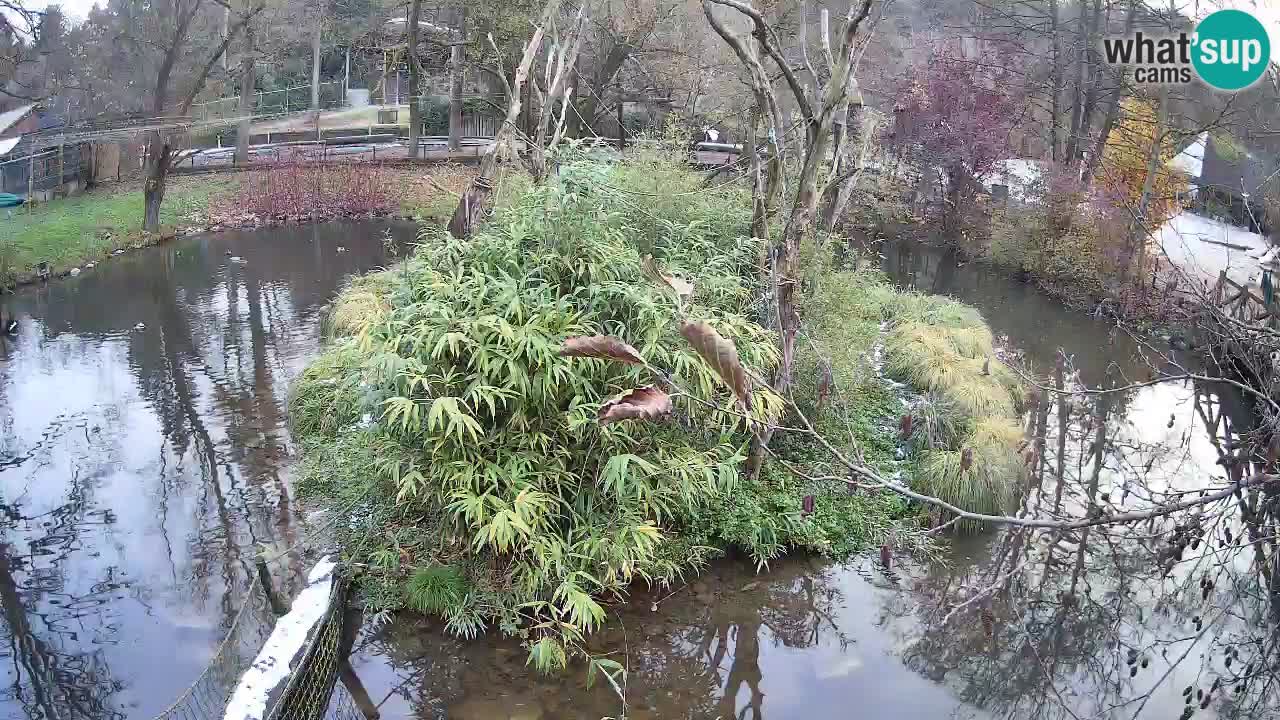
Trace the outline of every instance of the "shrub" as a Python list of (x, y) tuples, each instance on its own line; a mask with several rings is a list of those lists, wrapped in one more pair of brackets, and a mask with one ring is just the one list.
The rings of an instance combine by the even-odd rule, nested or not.
[[(983, 257), (996, 265), (1018, 272), (1030, 273), (1054, 283), (1066, 283), (1082, 291), (1096, 291), (1110, 278), (1122, 274), (1121, 257), (1113, 250), (1123, 246), (1126, 228), (1115, 222), (1115, 209), (1110, 209), (1099, 197), (1087, 202), (1054, 209), (1043, 205), (1008, 206), (993, 213), (991, 218), (990, 243)], [(1052, 217), (1054, 212), (1061, 213), (1055, 222)]]
[[(1012, 419), (987, 417), (975, 422), (971, 433), (953, 450), (926, 450), (919, 457), (916, 485), (924, 491), (969, 511), (990, 514), (1007, 514), (1016, 508), (1022, 482), (1025, 478), (1025, 467), (1017, 449), (1023, 431)], [(980, 524), (966, 521), (958, 524), (964, 529), (972, 531), (981, 528)]]
[[(369, 494), (317, 483), (312, 491), (374, 506), (366, 522), (353, 523), (347, 548), (369, 566), (373, 598), (388, 606), (403, 604), (444, 614), (453, 629), (467, 635), (492, 624), (528, 636), (535, 663), (562, 662), (571, 648), (604, 618), (600, 597), (621, 594), (635, 578), (664, 583), (697, 566), (714, 550), (688, 541), (680, 533), (734, 489), (747, 442), (737, 417), (682, 399), (672, 422), (599, 424), (595, 417), (603, 402), (643, 380), (640, 367), (559, 355), (565, 337), (602, 334), (619, 335), (697, 395), (728, 403), (718, 376), (679, 338), (674, 300), (643, 280), (638, 234), (666, 271), (698, 279), (692, 307), (724, 336), (734, 340), (745, 364), (763, 374), (776, 362), (775, 338), (745, 315), (753, 296), (738, 269), (752, 268), (760, 244), (709, 218), (714, 206), (732, 207), (737, 191), (692, 195), (683, 203), (663, 198), (660, 222), (638, 211), (629, 188), (647, 183), (620, 169), (572, 160), (562, 166), (557, 182), (530, 189), (469, 241), (436, 234), (401, 268), (352, 285), (335, 311), (335, 327), (354, 333), (305, 374), (293, 401), (300, 434), (330, 433), (339, 449), (320, 450), (333, 463), (351, 466), (379, 446), (359, 478), (345, 483)], [(755, 413), (777, 413), (765, 393), (755, 393)], [(675, 187), (689, 186), (685, 176), (653, 165)], [(342, 431), (367, 412), (375, 427)]]
[[(1134, 211), (1138, 206), (1146, 179), (1148, 161), (1159, 127), (1155, 106), (1149, 101), (1137, 98), (1126, 98), (1121, 102), (1122, 110), (1120, 119), (1108, 137), (1098, 176), (1099, 185), (1109, 193), (1116, 206)], [(1165, 132), (1160, 138), (1158, 169), (1151, 188), (1146, 214), (1146, 223), (1149, 230), (1155, 230), (1177, 211), (1179, 196), (1186, 186), (1187, 179), (1184, 173), (1167, 164), (1179, 152), (1173, 135)]]
[(220, 215), (241, 216), (247, 215), (263, 219), (303, 219), (341, 217), (391, 213), (399, 207), (398, 194), (391, 175), (380, 167), (363, 163), (350, 163), (315, 166), (291, 165), (245, 174), (239, 194), (214, 211)]

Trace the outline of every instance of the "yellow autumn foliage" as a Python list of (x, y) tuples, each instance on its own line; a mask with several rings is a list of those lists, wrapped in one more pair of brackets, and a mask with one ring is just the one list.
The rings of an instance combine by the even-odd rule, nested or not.
[[(1121, 105), (1121, 116), (1108, 138), (1104, 151), (1098, 181), (1101, 187), (1119, 203), (1135, 211), (1139, 206), (1147, 172), (1148, 160), (1156, 135), (1157, 125), (1156, 107), (1150, 101), (1134, 98), (1125, 98)], [(1147, 223), (1152, 231), (1177, 212), (1181, 201), (1180, 194), (1186, 188), (1187, 178), (1186, 174), (1170, 166), (1169, 162), (1178, 152), (1174, 137), (1166, 131), (1161, 139), (1159, 163), (1146, 213)]]

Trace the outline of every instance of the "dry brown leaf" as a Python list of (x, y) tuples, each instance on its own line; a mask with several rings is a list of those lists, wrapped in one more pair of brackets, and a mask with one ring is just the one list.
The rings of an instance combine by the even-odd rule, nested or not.
[(611, 360), (637, 365), (645, 365), (644, 359), (636, 349), (627, 343), (617, 338), (610, 336), (585, 336), (567, 338), (563, 343), (559, 355), (567, 357), (586, 357)]
[(657, 419), (671, 413), (673, 408), (669, 395), (653, 384), (630, 390), (615, 398), (609, 400), (602, 404), (598, 413), (598, 422), (602, 425), (629, 419)]
[(826, 401), (830, 396), (834, 381), (831, 365), (825, 361), (822, 361), (821, 370), (817, 385), (817, 411), (820, 413)]
[(697, 353), (731, 389), (744, 409), (750, 409), (750, 388), (745, 370), (741, 363), (734, 342), (723, 337), (706, 322), (682, 322), (681, 334)]
[(659, 269), (656, 262), (651, 255), (645, 255), (642, 261), (643, 270), (653, 281), (671, 290), (682, 301), (687, 300), (694, 295), (694, 284), (678, 277), (667, 275)]

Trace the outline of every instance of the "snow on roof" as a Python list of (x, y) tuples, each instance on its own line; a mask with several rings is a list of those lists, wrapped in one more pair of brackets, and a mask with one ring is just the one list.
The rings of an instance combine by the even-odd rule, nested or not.
[(35, 108), (35, 104), (29, 104), (4, 113), (0, 113), (0, 132), (3, 132), (11, 126), (15, 124)]
[(18, 143), (21, 139), (21, 137), (12, 137), (14, 138), (0, 139), (0, 157), (2, 157), (10, 152)]

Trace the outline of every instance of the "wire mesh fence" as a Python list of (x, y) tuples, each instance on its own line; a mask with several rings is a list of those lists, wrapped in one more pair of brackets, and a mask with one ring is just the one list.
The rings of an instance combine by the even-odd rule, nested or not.
[[(345, 624), (348, 580), (339, 574), (334, 580), (323, 617), (315, 626), (300, 652), (294, 658), (282, 658), (293, 667), (283, 688), (273, 693), (273, 702), (265, 716), (266, 720), (320, 720), (325, 717), (346, 720), (370, 720), (369, 703), (361, 711), (361, 703), (338, 680), (343, 672), (351, 673), (346, 661), (350, 648)], [(247, 672), (254, 666), (284, 607), (273, 607), (269, 577), (263, 568), (258, 575), (252, 575), (242, 595), (242, 603), (215, 652), (200, 675), (153, 720), (230, 720), (228, 702)], [(281, 658), (267, 657), (266, 663), (280, 662)]]
[(321, 720), (329, 706), (341, 664), (346, 661), (343, 643), (347, 580), (341, 576), (334, 582), (329, 603), (329, 608), (314, 637), (304, 652), (297, 669), (293, 673), (280, 698), (268, 716), (268, 720)]
[[(283, 115), (313, 109), (310, 84), (302, 85), (255, 93), (252, 114), (255, 118)], [(236, 119), (240, 116), (239, 95), (196, 104), (192, 108), (192, 119), (197, 122), (211, 122)], [(338, 80), (319, 84), (319, 108), (323, 110), (339, 108), (346, 106), (347, 96), (344, 84)]]
[(0, 193), (9, 193), (25, 197), (42, 195), (50, 197), (58, 193), (68, 191), (69, 186), (84, 184), (90, 170), (92, 148), (86, 143), (73, 143), (42, 147), (19, 144), (9, 153), (0, 158)]
[(182, 693), (163, 711), (156, 716), (154, 720), (216, 720), (224, 716), (227, 700), (239, 679), (249, 668), (266, 638), (270, 634), (273, 615), (267, 596), (258, 577), (253, 576), (248, 587), (243, 594), (242, 606), (235, 616), (223, 639), (205, 669), (186, 690)]

